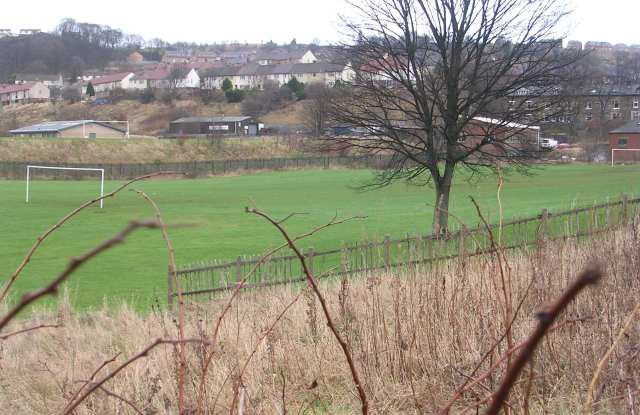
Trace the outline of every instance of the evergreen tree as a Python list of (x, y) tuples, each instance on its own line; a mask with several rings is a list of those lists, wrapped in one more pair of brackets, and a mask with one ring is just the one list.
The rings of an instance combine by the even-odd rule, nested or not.
[(94, 97), (95, 95), (95, 90), (93, 85), (91, 81), (90, 80), (86, 88), (86, 94), (91, 97)]
[(231, 81), (227, 78), (225, 78), (222, 83), (222, 90), (226, 92), (231, 90), (233, 89), (233, 85)]
[(305, 95), (304, 90), (304, 83), (299, 82), (296, 77), (294, 77), (286, 84), (296, 96), (297, 100), (301, 100), (304, 99)]

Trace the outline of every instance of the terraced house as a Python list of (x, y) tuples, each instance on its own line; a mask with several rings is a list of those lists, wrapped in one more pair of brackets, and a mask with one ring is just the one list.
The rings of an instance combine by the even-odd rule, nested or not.
[(31, 82), (33, 83), (13, 84), (0, 84), (0, 105), (22, 104), (34, 102), (42, 102), (50, 99), (50, 91), (48, 87), (41, 82)]
[(312, 83), (323, 83), (331, 87), (337, 81), (351, 81), (354, 73), (348, 65), (319, 62), (312, 63), (294, 63), (267, 65), (262, 65), (258, 63), (253, 63), (238, 67), (228, 66), (210, 69), (201, 75), (204, 89), (220, 89), (225, 79), (229, 79), (236, 89), (262, 89), (266, 81), (272, 81), (280, 85), (285, 84), (295, 77), (299, 81), (307, 84)]

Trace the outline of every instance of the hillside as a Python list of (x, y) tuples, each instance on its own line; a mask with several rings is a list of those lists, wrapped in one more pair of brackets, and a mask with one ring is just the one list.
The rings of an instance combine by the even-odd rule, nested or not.
[(0, 138), (0, 162), (38, 162), (61, 163), (142, 163), (226, 160), (254, 158), (267, 158), (294, 157), (303, 155), (303, 139), (289, 139), (274, 137), (263, 137), (247, 140), (230, 138), (212, 143), (207, 140), (166, 140), (147, 137), (145, 138), (133, 138), (127, 141), (103, 139), (104, 140), (58, 139)]
[[(145, 104), (132, 100), (122, 100), (112, 104), (96, 105), (85, 103), (66, 104), (62, 103), (49, 103), (29, 104), (11, 107), (0, 108), (0, 135), (6, 135), (9, 130), (27, 125), (45, 121), (87, 119), (118, 120), (130, 120), (131, 135), (148, 136), (160, 135), (168, 129), (169, 122), (175, 119), (186, 116), (242, 115), (240, 104), (218, 103), (202, 104), (198, 99), (177, 100), (171, 105), (155, 102)], [(286, 107), (267, 114), (258, 118), (265, 123), (291, 126), (298, 125), (302, 122), (302, 103), (296, 102)]]

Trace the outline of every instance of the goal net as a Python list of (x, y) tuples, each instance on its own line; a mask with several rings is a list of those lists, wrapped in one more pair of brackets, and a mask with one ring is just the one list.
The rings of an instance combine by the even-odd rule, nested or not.
[[(94, 173), (100, 176), (99, 196), (102, 198), (104, 195), (104, 169), (96, 168), (85, 168), (63, 167), (28, 165), (26, 171), (26, 203), (30, 202), (31, 183), (33, 178), (33, 171), (38, 170), (43, 170), (53, 172), (63, 172), (61, 171), (75, 172)], [(100, 199), (99, 204), (100, 208), (103, 208), (103, 199)]]
[(613, 167), (616, 163), (620, 164), (627, 163), (636, 163), (640, 162), (640, 149), (614, 148), (611, 151), (611, 166)]

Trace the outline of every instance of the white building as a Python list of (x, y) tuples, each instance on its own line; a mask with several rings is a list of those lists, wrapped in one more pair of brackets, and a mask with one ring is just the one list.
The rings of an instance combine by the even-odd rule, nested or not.
[(34, 83), (14, 84), (10, 85), (4, 84), (0, 84), (0, 105), (20, 104), (45, 101), (50, 99), (50, 92), (49, 88), (39, 81)]
[(82, 85), (82, 90), (83, 94), (87, 95), (87, 88), (90, 81), (97, 96), (106, 95), (111, 91), (115, 89), (130, 89), (130, 81), (135, 74), (131, 72), (125, 72), (123, 73), (118, 73), (105, 75), (94, 78)]
[(235, 88), (242, 89), (262, 89), (265, 82), (272, 81), (279, 85), (284, 85), (295, 77), (299, 81), (306, 84), (315, 83), (322, 83), (328, 86), (334, 85), (336, 81), (349, 81), (353, 79), (354, 73), (348, 65), (325, 63), (315, 62), (317, 63), (305, 63), (270, 65), (262, 65), (254, 63), (239, 67), (231, 67), (215, 68), (202, 75), (204, 88), (211, 89), (220, 89), (225, 79), (229, 79)]

